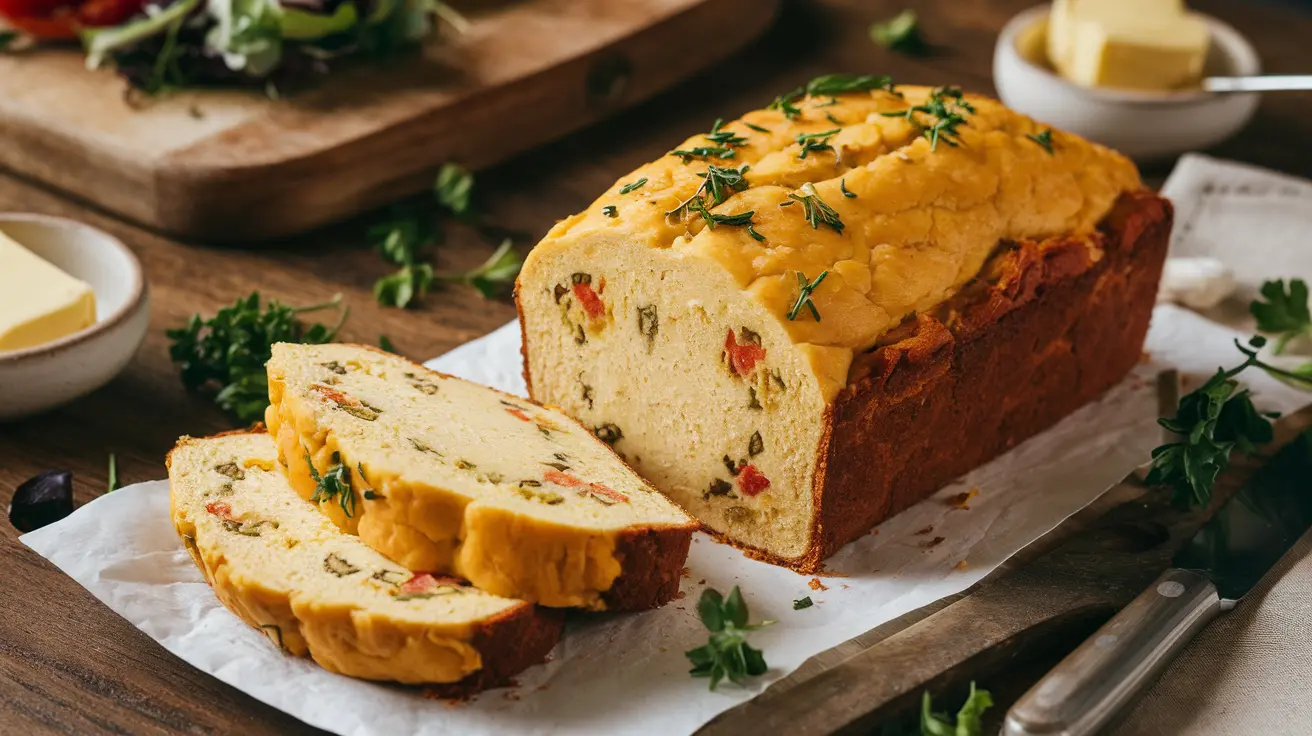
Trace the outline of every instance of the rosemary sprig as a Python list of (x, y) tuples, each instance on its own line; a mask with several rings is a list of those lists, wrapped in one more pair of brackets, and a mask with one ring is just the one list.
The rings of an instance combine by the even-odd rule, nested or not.
[(822, 223), (838, 233), (842, 232), (845, 226), (842, 222), (837, 212), (820, 198), (813, 185), (809, 182), (802, 185), (798, 190), (802, 194), (792, 193), (788, 195), (790, 199), (802, 203), (804, 210), (804, 216), (813, 229), (817, 229)]
[(321, 475), (315, 467), (308, 450), (304, 450), (311, 477), (315, 483), (315, 491), (308, 501), (315, 503), (326, 501), (337, 500), (344, 514), (349, 518), (353, 517), (355, 506), (355, 498), (350, 485), (351, 471), (341, 460), (339, 453), (334, 452), (331, 459), (333, 464)]
[(722, 203), (734, 192), (745, 190), (749, 186), (744, 174), (751, 168), (746, 165), (737, 168), (721, 167), (709, 165), (707, 171), (699, 175), (704, 180), (692, 196), (682, 202), (675, 209), (664, 213), (668, 216), (690, 211), (693, 201), (700, 201), (705, 197), (709, 197), (710, 201), (709, 207), (714, 207)]
[(845, 198), (855, 198), (858, 196), (851, 192), (846, 188), (845, 183), (845, 178), (840, 179), (840, 190)]
[(644, 186), (648, 181), (648, 177), (643, 177), (635, 181), (625, 185), (620, 190), (619, 194), (623, 195), (628, 194)]
[(786, 94), (778, 96), (771, 104), (767, 106), (766, 110), (779, 110), (788, 120), (796, 120), (802, 113), (801, 109), (794, 105), (793, 101), (801, 97), (804, 93), (804, 89), (800, 87)]
[(720, 146), (700, 146), (689, 149), (675, 149), (669, 154), (680, 158), (684, 164), (690, 163), (693, 159), (706, 160), (711, 158), (732, 159), (736, 157), (736, 152), (731, 148)]
[[(972, 104), (965, 100), (963, 91), (957, 87), (939, 87), (934, 90), (924, 104), (910, 107), (902, 111), (881, 112), (884, 117), (903, 117), (910, 123), (918, 127), (931, 144), (931, 151), (935, 150), (940, 140), (952, 147), (957, 147), (960, 143), (957, 127), (967, 122), (963, 113), (976, 113)], [(929, 121), (922, 121), (916, 114), (922, 114), (929, 117)]]
[(795, 140), (802, 147), (798, 155), (798, 159), (806, 159), (809, 153), (817, 153), (825, 151), (834, 151), (833, 147), (829, 142), (833, 136), (839, 133), (840, 129), (836, 128), (827, 131), (798, 135)]
[(894, 84), (892, 78), (886, 75), (865, 75), (831, 74), (814, 78), (805, 86), (805, 93), (812, 96), (829, 95), (835, 95), (854, 92), (881, 89), (894, 92)]
[(745, 137), (739, 136), (731, 131), (720, 130), (723, 124), (723, 119), (717, 119), (714, 124), (710, 132), (703, 137), (718, 145), (732, 148), (733, 147), (746, 145), (748, 141)]
[(1036, 143), (1046, 150), (1051, 155), (1055, 155), (1052, 138), (1053, 131), (1049, 129), (1037, 134), (1029, 134), (1025, 137)]
[(744, 125), (749, 128), (755, 131), (768, 134), (771, 132), (769, 129), (749, 122), (744, 121)]
[(764, 236), (755, 230), (752, 220), (756, 211), (750, 211), (733, 215), (725, 215), (712, 213), (707, 210), (703, 201), (698, 200), (690, 204), (690, 208), (698, 213), (703, 219), (709, 229), (714, 230), (717, 225), (745, 226), (749, 235), (760, 243), (765, 240)]
[(820, 315), (812, 300), (812, 294), (827, 276), (829, 272), (825, 270), (813, 281), (808, 281), (804, 273), (800, 271), (796, 272), (799, 289), (799, 294), (795, 303), (787, 314), (787, 320), (794, 321), (803, 307), (808, 308), (816, 321), (821, 321)]
[(833, 124), (842, 126), (844, 124), (831, 113), (827, 112), (825, 114), (826, 119)]

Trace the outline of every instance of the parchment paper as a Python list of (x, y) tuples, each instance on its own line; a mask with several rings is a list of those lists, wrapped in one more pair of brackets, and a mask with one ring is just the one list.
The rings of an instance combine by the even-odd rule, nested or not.
[[(1152, 376), (1163, 366), (1175, 366), (1199, 380), (1219, 365), (1236, 363), (1232, 339), (1240, 334), (1177, 307), (1158, 306), (1147, 348), (1152, 360), (1104, 398), (845, 547), (826, 564), (833, 574), (816, 579), (755, 561), (700, 534), (694, 539), (681, 599), (659, 610), (639, 614), (575, 616), (549, 662), (524, 672), (515, 687), (488, 692), (457, 707), (425, 697), (421, 690), (369, 683), (327, 673), (309, 661), (287, 657), (221, 606), (180, 544), (168, 518), (167, 484), (162, 481), (136, 484), (95, 500), (62, 521), (20, 539), (79, 582), (107, 605), (187, 662), (256, 698), (316, 726), (342, 734), (675, 734), (688, 733), (797, 668), (809, 657), (916, 608), (969, 587), (1010, 556), (1084, 506), (1146, 458), (1158, 439)], [(689, 678), (684, 651), (706, 643), (706, 634), (695, 614), (695, 600), (707, 585), (725, 591), (741, 584), (754, 620), (771, 619), (778, 623), (751, 635), (772, 669), (745, 689), (726, 684), (709, 693), (706, 680)], [(518, 328), (512, 324), (429, 363), (432, 367), (522, 394)], [(1250, 381), (1263, 408), (1290, 411), (1304, 403), (1304, 396), (1259, 374)], [(968, 510), (954, 509), (946, 500), (975, 488)], [(793, 601), (809, 595), (815, 606), (795, 612)]]

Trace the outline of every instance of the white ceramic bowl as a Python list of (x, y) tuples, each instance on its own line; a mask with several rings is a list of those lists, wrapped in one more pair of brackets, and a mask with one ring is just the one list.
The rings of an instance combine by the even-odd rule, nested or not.
[(50, 343), (13, 351), (0, 351), (0, 421), (11, 420), (44, 411), (86, 394), (106, 384), (126, 366), (144, 339), (149, 316), (148, 292), (141, 265), (133, 253), (119, 240), (97, 229), (68, 219), (28, 214), (0, 213), (0, 229), (37, 255), (92, 286), (96, 299), (96, 324)]
[[(1099, 142), (1140, 161), (1163, 159), (1214, 145), (1238, 132), (1252, 117), (1260, 100), (1256, 94), (1213, 94), (1200, 91), (1167, 91), (1159, 92), (1085, 87), (1068, 81), (1053, 72), (1046, 60), (1047, 5), (1022, 12), (1008, 23), (999, 36), (994, 56), (994, 81), (1002, 101), (1010, 107), (1043, 122)], [(1204, 70), (1205, 75), (1260, 75), (1260, 60), (1250, 43), (1232, 27), (1210, 16), (1201, 16), (1210, 26), (1212, 42)]]

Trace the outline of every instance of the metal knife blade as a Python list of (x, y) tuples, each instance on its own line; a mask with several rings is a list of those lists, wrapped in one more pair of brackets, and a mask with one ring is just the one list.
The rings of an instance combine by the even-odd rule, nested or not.
[(1256, 585), (1267, 571), (1312, 527), (1312, 436), (1302, 434), (1283, 448), (1239, 491), (1219, 509), (1216, 513), (1178, 553), (1173, 560), (1174, 567), (1201, 573), (1216, 586), (1224, 609), (1229, 608)]

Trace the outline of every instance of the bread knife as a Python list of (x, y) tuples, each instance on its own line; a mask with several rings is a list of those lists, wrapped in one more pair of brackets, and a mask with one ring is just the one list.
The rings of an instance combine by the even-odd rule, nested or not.
[(1175, 554), (1170, 568), (1021, 697), (1007, 714), (1003, 730), (1004, 736), (1080, 736), (1097, 733), (1144, 690), (1187, 643), (1217, 615), (1234, 607), (1312, 526), (1312, 436), (1304, 432), (1282, 449)]

